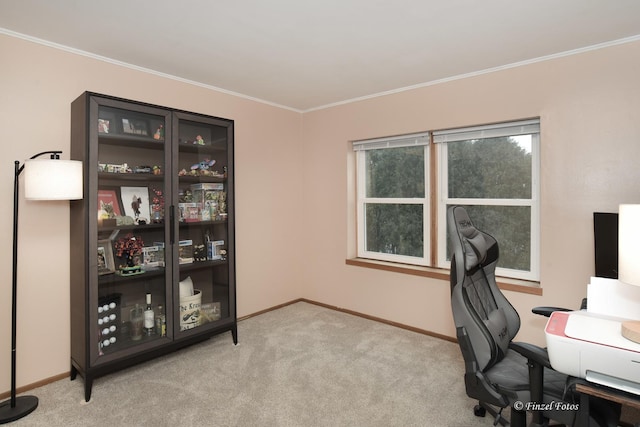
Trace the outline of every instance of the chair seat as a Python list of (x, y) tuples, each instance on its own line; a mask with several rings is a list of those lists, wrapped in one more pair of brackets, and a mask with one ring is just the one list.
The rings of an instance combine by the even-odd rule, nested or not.
[[(485, 374), (488, 379), (493, 383), (495, 387), (512, 398), (511, 403), (516, 400), (525, 401), (529, 401), (529, 373), (526, 358), (512, 350), (508, 350), (503, 360), (489, 369)], [(556, 371), (544, 368), (544, 394), (550, 398), (558, 400), (563, 398), (567, 376)]]

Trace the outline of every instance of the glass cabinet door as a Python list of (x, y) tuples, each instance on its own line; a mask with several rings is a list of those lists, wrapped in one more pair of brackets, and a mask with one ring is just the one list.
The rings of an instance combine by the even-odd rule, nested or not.
[(174, 159), (177, 177), (174, 188), (177, 226), (175, 270), (174, 282), (177, 286), (174, 291), (174, 302), (179, 309), (174, 312), (175, 330), (181, 335), (187, 335), (203, 328), (214, 328), (235, 318), (235, 294), (229, 284), (233, 282), (234, 270), (230, 267), (230, 259), (233, 255), (233, 220), (231, 199), (232, 195), (232, 127), (229, 121), (183, 113), (175, 113), (173, 126), (174, 136)]
[(161, 344), (171, 338), (171, 328), (167, 327), (166, 313), (172, 309), (167, 276), (170, 270), (165, 263), (170, 250), (167, 237), (170, 229), (167, 214), (165, 196), (168, 192), (170, 179), (167, 173), (170, 153), (167, 135), (171, 128), (170, 113), (164, 110), (105, 99), (98, 104), (92, 104), (96, 128), (90, 127), (97, 149), (89, 156), (89, 160), (98, 163), (91, 170), (97, 175), (91, 175), (89, 188), (98, 193), (95, 211), (97, 225), (89, 240), (96, 247), (97, 263), (91, 274), (97, 275), (97, 291), (90, 288), (90, 320), (95, 326), (95, 344), (92, 339), (92, 359), (97, 363), (114, 359), (125, 353), (139, 351), (142, 346), (151, 347)]

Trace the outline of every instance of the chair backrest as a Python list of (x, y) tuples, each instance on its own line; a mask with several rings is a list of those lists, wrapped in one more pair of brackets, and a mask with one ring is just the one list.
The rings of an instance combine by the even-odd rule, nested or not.
[(504, 296), (496, 284), (495, 270), (499, 256), (498, 244), (492, 236), (475, 228), (465, 209), (459, 205), (448, 208), (447, 214), (449, 242), (452, 251), (451, 262), (451, 274), (450, 278), (452, 311), (458, 334), (463, 330), (470, 340), (470, 349), (463, 348), (463, 355), (466, 362), (474, 361), (477, 369), (483, 372), (504, 358), (509, 343), (518, 332), (520, 325), (520, 319), (517, 312)]

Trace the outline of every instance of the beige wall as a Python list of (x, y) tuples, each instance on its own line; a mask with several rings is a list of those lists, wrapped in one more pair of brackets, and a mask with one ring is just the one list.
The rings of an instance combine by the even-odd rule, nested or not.
[(345, 265), (345, 258), (353, 255), (353, 211), (349, 212), (349, 188), (353, 188), (352, 161), (347, 141), (453, 127), (488, 123), (539, 116), (541, 120), (541, 280), (543, 296), (505, 292), (522, 317), (522, 329), (517, 339), (543, 344), (545, 319), (530, 313), (532, 306), (551, 305), (578, 307), (594, 268), (592, 216), (594, 211), (616, 211), (619, 202), (640, 202), (640, 80), (635, 70), (640, 69), (640, 43), (636, 42), (376, 98), (306, 113), (304, 117), (303, 154), (305, 193), (306, 266), (304, 270), (305, 297), (446, 335), (455, 336), (450, 310), (449, 282)]
[[(639, 202), (640, 80), (631, 70), (640, 69), (640, 43), (638, 42), (302, 114), (152, 75), (13, 38), (0, 35), (0, 137), (5, 156), (0, 192), (7, 205), (0, 222), (6, 245), (0, 246), (0, 290), (0, 374), (0, 392), (9, 389), (11, 248), (9, 241), (11, 226), (12, 162), (47, 149), (69, 150), (69, 103), (86, 90), (233, 119), (236, 133), (238, 315), (242, 316), (301, 297), (349, 309), (453, 337), (447, 282), (345, 265), (350, 237), (347, 188), (352, 180), (348, 140), (540, 116), (542, 121), (542, 297), (506, 292), (523, 318), (521, 338), (543, 344), (543, 319), (527, 314), (533, 305), (577, 305), (586, 291), (586, 284), (593, 271), (592, 211), (615, 211), (619, 202)], [(18, 387), (69, 371), (69, 248), (68, 209), (64, 203), (21, 202), (19, 274)]]
[[(237, 226), (237, 313), (242, 316), (300, 297), (302, 259), (300, 233), (290, 231), (303, 229), (301, 198), (301, 114), (287, 110), (137, 71), (14, 38), (0, 35), (0, 133), (4, 162), (0, 184), (0, 197), (5, 207), (0, 213), (0, 230), (5, 241), (0, 248), (0, 393), (10, 389), (11, 257), (13, 161), (23, 160), (40, 151), (62, 149), (64, 159), (69, 156), (70, 103), (85, 90), (232, 119), (235, 123)], [(20, 207), (18, 337), (18, 387), (69, 371), (69, 245), (68, 202), (27, 202), (21, 195)]]

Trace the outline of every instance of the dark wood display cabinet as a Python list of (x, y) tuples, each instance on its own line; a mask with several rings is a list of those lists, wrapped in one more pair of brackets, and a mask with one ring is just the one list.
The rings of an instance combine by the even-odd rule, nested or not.
[(234, 344), (237, 344), (237, 327), (235, 281), (233, 121), (89, 92), (85, 92), (71, 104), (71, 159), (84, 161), (84, 199), (71, 202), (70, 228), (71, 326), (71, 380), (80, 374), (85, 381), (85, 400), (90, 400), (93, 380), (98, 377), (176, 350), (230, 330)]

